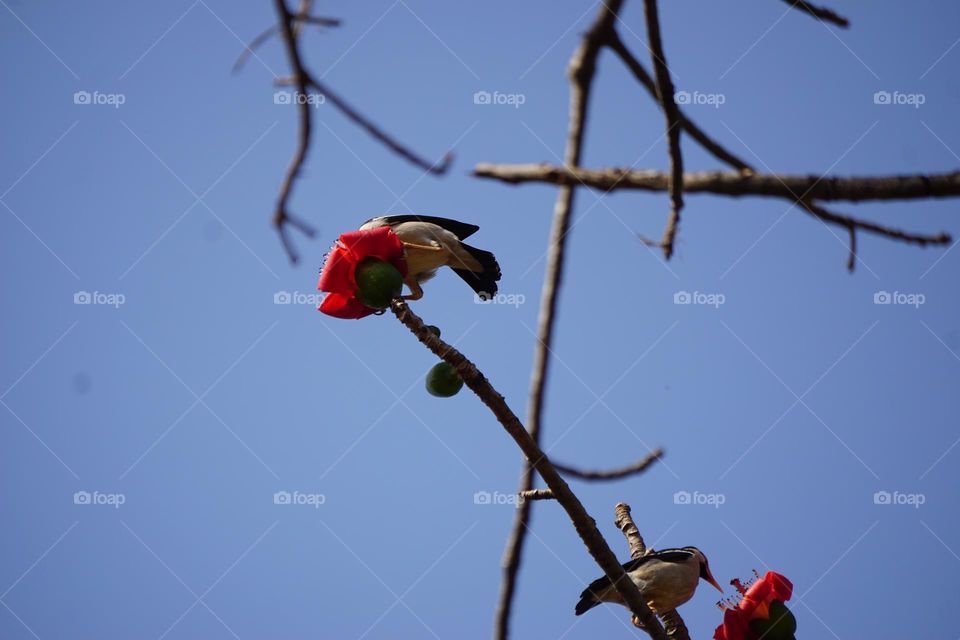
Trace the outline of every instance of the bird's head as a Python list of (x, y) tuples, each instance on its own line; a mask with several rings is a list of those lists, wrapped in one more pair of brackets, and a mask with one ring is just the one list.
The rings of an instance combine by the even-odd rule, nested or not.
[(699, 577), (707, 582), (723, 593), (723, 589), (714, 578), (710, 570), (708, 561), (705, 555), (700, 550), (695, 547), (687, 547), (687, 549), (692, 552), (699, 562)]

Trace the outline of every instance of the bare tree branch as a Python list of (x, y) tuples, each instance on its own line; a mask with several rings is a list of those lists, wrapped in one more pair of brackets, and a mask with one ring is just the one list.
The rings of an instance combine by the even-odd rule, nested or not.
[(395, 300), (391, 305), (391, 310), (402, 324), (408, 328), (420, 342), (436, 355), (453, 366), (465, 383), (491, 411), (497, 420), (515, 442), (566, 512), (591, 555), (610, 580), (631, 611), (643, 623), (645, 632), (657, 640), (664, 640), (668, 637), (660, 623), (647, 606), (639, 589), (626, 575), (619, 561), (597, 528), (596, 523), (524, 426), (506, 403), (503, 396), (495, 389), (475, 364), (453, 347), (437, 337), (403, 301)]
[[(753, 173), (753, 168), (748, 164), (714, 140), (685, 115), (677, 105), (677, 111), (680, 121), (680, 126), (707, 151), (723, 162), (742, 172)], [(643, 66), (624, 44), (616, 31), (615, 29), (610, 34), (607, 44), (621, 59), (641, 85), (656, 99), (657, 95), (656, 83)]]
[[(745, 175), (734, 172), (685, 172), (683, 191), (687, 193), (707, 193), (729, 196), (761, 196), (794, 199), (794, 194), (804, 194), (808, 198), (821, 201), (852, 201), (946, 198), (960, 196), (960, 171), (950, 173), (902, 175), (836, 177), (815, 175), (777, 174), (761, 174)], [(654, 192), (665, 192), (669, 190), (670, 175), (661, 171), (614, 168), (594, 169), (559, 166), (546, 163), (514, 164), (479, 163), (472, 173), (477, 177), (494, 179), (513, 184), (536, 182), (560, 185), (581, 184), (601, 191), (622, 190), (638, 190)]]
[(857, 257), (857, 241), (856, 228), (852, 226), (848, 228), (849, 234), (849, 254), (847, 266), (849, 271), (852, 273), (855, 269), (855, 265)]
[[(531, 375), (527, 422), (531, 439), (539, 446), (541, 438), (541, 427), (556, 311), (564, 262), (564, 254), (575, 198), (575, 185), (563, 185), (558, 191), (550, 239), (538, 321), (537, 341)], [(567, 74), (571, 86), (568, 128), (564, 159), (565, 166), (576, 167), (580, 162), (591, 86), (599, 53), (610, 34), (623, 0), (605, 0), (592, 25), (583, 36), (569, 63)], [(496, 640), (508, 640), (510, 620), (524, 545), (531, 518), (532, 504), (524, 501), (517, 509), (502, 563), (503, 575), (495, 617), (494, 636)], [(529, 455), (521, 474), (520, 494), (532, 490), (535, 481)]]
[(680, 213), (683, 207), (683, 162), (680, 141), (681, 132), (679, 115), (674, 96), (674, 88), (663, 48), (656, 0), (644, 0), (645, 18), (652, 61), (656, 79), (657, 95), (661, 108), (665, 115), (670, 162), (670, 173), (669, 192), (671, 203), (670, 216), (661, 243), (666, 261), (670, 259), (673, 253), (675, 239), (680, 219)]
[[(737, 197), (748, 196), (779, 197), (799, 204), (808, 212), (825, 222), (886, 237), (894, 240), (925, 247), (929, 245), (940, 246), (952, 244), (952, 238), (948, 233), (926, 234), (909, 232), (853, 217), (833, 213), (816, 204), (813, 200), (842, 200), (855, 201), (960, 197), (960, 172), (929, 175), (854, 177), (849, 178), (767, 174), (746, 175), (738, 173), (709, 172), (684, 174), (685, 192), (690, 193), (710, 193)], [(512, 184), (536, 182), (564, 185), (578, 183), (600, 190), (627, 189), (668, 192), (671, 177), (663, 172), (616, 169), (595, 170), (542, 164), (508, 165), (479, 164), (474, 171), (474, 176), (495, 179)]]
[[(278, 32), (278, 25), (272, 25), (259, 34), (247, 44), (234, 63), (232, 70), (233, 74), (239, 72), (248, 59), (257, 49)], [(317, 16), (305, 15), (302, 7), (299, 12), (293, 16), (294, 24), (294, 35), (297, 35), (297, 28), (302, 24), (309, 24), (327, 27), (338, 27), (343, 23), (338, 19), (321, 17)]]
[(554, 500), (556, 499), (553, 493), (550, 489), (532, 489), (530, 490), (522, 491), (518, 494), (523, 501), (530, 500)]
[[(298, 101), (299, 130), (297, 147), (282, 181), (272, 223), (277, 230), (290, 262), (297, 263), (298, 256), (287, 233), (286, 225), (289, 224), (309, 237), (315, 236), (315, 230), (304, 222), (294, 218), (288, 212), (288, 203), (294, 183), (301, 170), (309, 149), (312, 120), (310, 111), (311, 107), (306, 101)], [(293, 17), (286, 5), (286, 0), (274, 0), (279, 19), (279, 28), (283, 38), (292, 69), (294, 82), (301, 96), (306, 95), (309, 77), (303, 66), (299, 50), (299, 43), (294, 33)], [(304, 12), (309, 10), (310, 0), (302, 0)]]
[(308, 83), (343, 113), (348, 118), (365, 130), (368, 134), (405, 160), (431, 174), (440, 175), (444, 174), (449, 168), (453, 159), (453, 152), (448, 152), (438, 161), (430, 162), (417, 154), (388, 134), (371, 120), (358, 111), (337, 94), (328, 86), (310, 75)]
[(644, 556), (647, 552), (647, 548), (644, 540), (640, 532), (631, 515), (631, 507), (624, 503), (618, 503), (615, 507), (615, 525), (623, 534), (628, 544), (631, 558), (636, 559)]
[(811, 3), (804, 0), (783, 0), (793, 8), (806, 13), (816, 18), (821, 21), (830, 22), (838, 26), (845, 28), (849, 27), (849, 23), (848, 19), (837, 14), (829, 8), (819, 7)]
[(608, 470), (584, 470), (554, 462), (554, 467), (564, 475), (587, 481), (607, 481), (620, 479), (642, 473), (663, 457), (664, 453), (662, 449), (658, 448), (637, 462), (627, 466)]
[[(297, 14), (290, 13), (285, 0), (273, 0), (280, 23), (276, 29), (284, 42), (291, 69), (291, 76), (287, 81), (294, 86), (298, 95), (296, 101), (299, 117), (299, 130), (297, 147), (281, 183), (279, 196), (273, 218), (273, 222), (290, 261), (295, 263), (298, 258), (287, 231), (289, 225), (312, 238), (316, 231), (306, 223), (290, 215), (288, 205), (294, 185), (301, 172), (309, 149), (312, 124), (311, 106), (305, 98), (312, 89), (318, 91), (347, 117), (396, 154), (431, 174), (440, 175), (446, 172), (452, 159), (452, 153), (447, 153), (440, 161), (432, 163), (420, 157), (365, 117), (327, 86), (312, 76), (303, 63), (299, 48), (298, 28), (301, 23), (321, 24), (329, 26), (340, 23), (332, 19), (309, 16), (312, 0), (302, 0)], [(247, 55), (269, 37), (273, 30), (269, 30), (260, 34), (243, 52)], [(243, 53), (237, 63), (242, 64)]]

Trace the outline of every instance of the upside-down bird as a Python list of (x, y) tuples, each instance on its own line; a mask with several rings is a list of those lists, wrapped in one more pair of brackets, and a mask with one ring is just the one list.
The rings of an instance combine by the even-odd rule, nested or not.
[[(667, 549), (653, 552), (630, 561), (622, 565), (627, 574), (640, 590), (648, 605), (654, 613), (662, 614), (674, 609), (691, 599), (701, 578), (717, 588), (722, 594), (722, 589), (711, 574), (707, 559), (697, 547), (684, 547), (677, 549)], [(591, 583), (583, 592), (575, 608), (575, 615), (581, 615), (602, 602), (626, 605), (608, 577), (604, 576)]]
[(407, 274), (404, 280), (411, 293), (401, 299), (418, 300), (424, 295), (420, 284), (432, 278), (440, 267), (448, 266), (459, 276), (483, 299), (490, 299), (497, 293), (501, 272), (495, 256), (490, 252), (473, 247), (461, 242), (478, 230), (479, 226), (439, 217), (415, 215), (393, 215), (374, 218), (365, 222), (359, 229), (366, 230), (388, 225), (398, 237), (403, 245), (407, 268)]

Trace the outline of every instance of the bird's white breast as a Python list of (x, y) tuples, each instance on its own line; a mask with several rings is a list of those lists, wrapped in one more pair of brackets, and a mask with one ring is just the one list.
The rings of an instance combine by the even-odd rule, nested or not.
[(679, 606), (691, 599), (699, 582), (699, 564), (694, 558), (690, 561), (677, 563), (659, 562), (653, 562), (643, 565), (636, 570), (630, 573), (630, 577), (637, 585), (648, 601), (653, 603), (653, 607), (659, 612), (666, 612)]

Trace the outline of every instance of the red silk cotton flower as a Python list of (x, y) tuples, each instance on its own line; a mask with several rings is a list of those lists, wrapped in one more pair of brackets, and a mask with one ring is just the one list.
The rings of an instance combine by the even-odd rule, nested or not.
[(408, 273), (403, 248), (399, 237), (387, 226), (372, 229), (353, 231), (341, 234), (327, 257), (320, 275), (318, 289), (328, 293), (317, 309), (322, 312), (333, 317), (348, 319), (360, 319), (377, 311), (364, 305), (358, 298), (358, 286), (355, 274), (356, 266), (366, 258), (376, 258), (392, 264), (404, 277)]
[[(732, 582), (742, 594), (742, 599), (734, 606), (724, 606), (724, 623), (715, 629), (714, 640), (755, 640), (762, 635), (756, 631), (762, 627), (767, 628), (771, 625), (777, 626), (787, 621), (782, 619), (789, 616), (791, 624), (795, 630), (795, 622), (783, 603), (791, 598), (793, 586), (789, 579), (778, 573), (770, 571), (746, 589), (736, 580)], [(779, 638), (781, 634), (764, 632), (765, 639)]]

